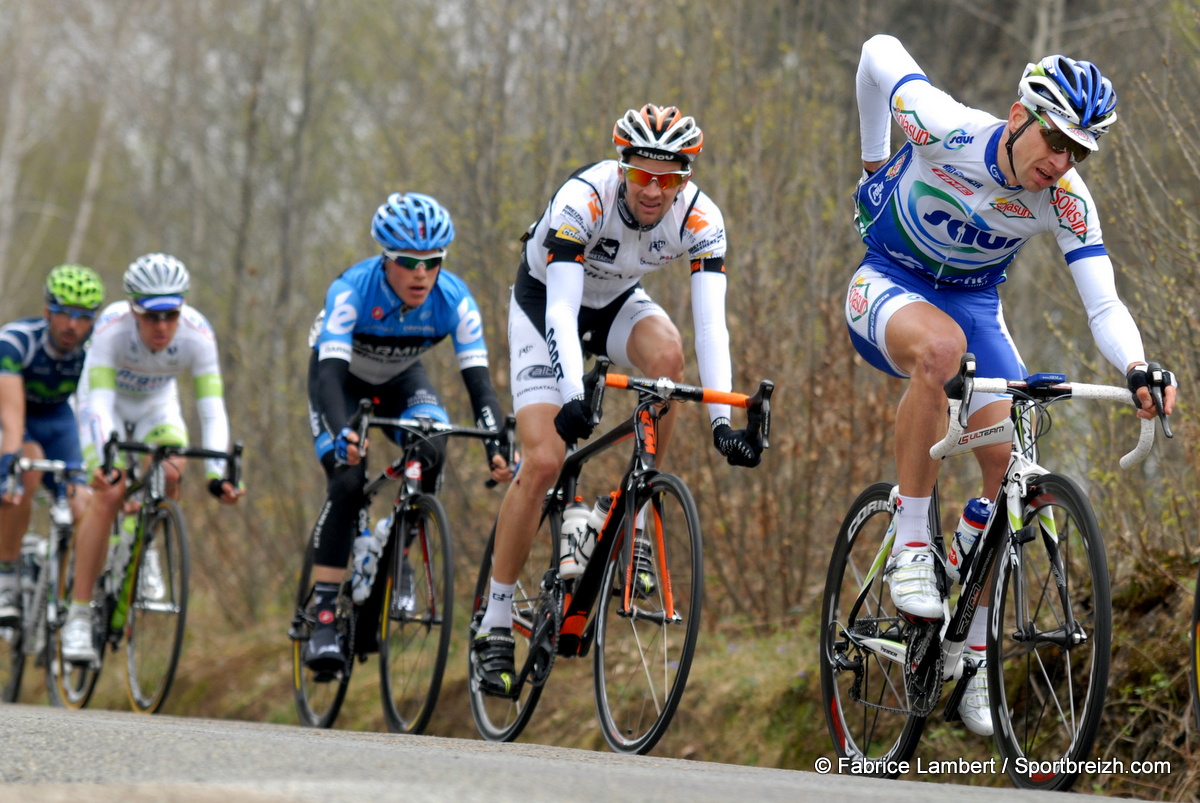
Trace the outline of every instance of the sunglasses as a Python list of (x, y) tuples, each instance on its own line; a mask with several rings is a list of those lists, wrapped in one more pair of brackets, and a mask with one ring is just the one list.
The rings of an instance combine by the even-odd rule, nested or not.
[(1033, 115), (1041, 125), (1040, 132), (1043, 139), (1049, 148), (1055, 153), (1069, 153), (1070, 163), (1078, 164), (1085, 160), (1092, 152), (1082, 144), (1069, 137), (1065, 132), (1053, 127), (1036, 112), (1031, 110)]
[(133, 310), (137, 315), (155, 323), (162, 322), (172, 322), (176, 320), (180, 317), (182, 311), (178, 308), (169, 310), (148, 310), (134, 303)]
[(431, 272), (441, 267), (443, 256), (417, 257), (394, 255), (387, 255), (394, 263), (407, 270), (414, 271), (420, 268), (424, 268)]
[(70, 307), (54, 304), (49, 304), (48, 307), (52, 314), (61, 315), (66, 315), (73, 319), (81, 319), (87, 321), (91, 321), (95, 319), (96, 315), (96, 311)]
[(660, 189), (667, 190), (682, 186), (690, 177), (692, 173), (691, 169), (685, 170), (660, 173), (642, 169), (620, 161), (619, 166), (627, 179), (640, 186), (648, 186), (651, 181), (657, 181)]

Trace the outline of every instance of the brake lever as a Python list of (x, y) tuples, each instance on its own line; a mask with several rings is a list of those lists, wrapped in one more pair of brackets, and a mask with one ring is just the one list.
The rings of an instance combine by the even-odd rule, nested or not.
[(1149, 379), (1148, 388), (1157, 412), (1165, 437), (1173, 439), (1173, 435), (1164, 406), (1163, 389), (1165, 382), (1164, 372), (1160, 364), (1156, 362), (1149, 362), (1146, 371)]

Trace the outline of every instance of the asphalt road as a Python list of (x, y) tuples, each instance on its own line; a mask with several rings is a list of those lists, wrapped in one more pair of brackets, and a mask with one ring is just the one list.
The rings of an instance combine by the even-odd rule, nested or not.
[(529, 744), (491, 744), (480, 741), (344, 731), (323, 731), (290, 726), (86, 710), (74, 712), (42, 706), (0, 705), (0, 800), (4, 803), (146, 803), (150, 801), (184, 801), (202, 803), (275, 803), (285, 801), (366, 803), (370, 801), (621, 801), (716, 801), (887, 800), (891, 803), (983, 802), (995, 800), (1062, 800), (1062, 796), (1013, 790), (873, 779), (565, 749)]

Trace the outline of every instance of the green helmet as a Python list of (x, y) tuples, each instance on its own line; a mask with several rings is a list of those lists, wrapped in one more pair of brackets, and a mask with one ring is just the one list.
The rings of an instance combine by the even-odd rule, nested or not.
[(53, 268), (48, 275), (45, 287), (46, 302), (66, 306), (75, 306), (94, 310), (102, 304), (104, 299), (104, 288), (102, 280), (96, 272), (84, 266), (66, 264)]

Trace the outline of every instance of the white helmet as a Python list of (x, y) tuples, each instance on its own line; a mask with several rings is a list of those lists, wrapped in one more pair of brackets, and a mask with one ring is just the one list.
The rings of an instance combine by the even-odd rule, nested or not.
[(183, 263), (173, 256), (161, 253), (150, 253), (142, 256), (129, 265), (124, 275), (123, 283), (124, 291), (132, 297), (167, 296), (181, 296), (189, 290), (190, 284), (189, 274)]
[(623, 160), (634, 154), (661, 160), (678, 160), (690, 165), (701, 151), (703, 143), (703, 133), (691, 116), (685, 116), (675, 107), (660, 107), (653, 104), (646, 104), (640, 110), (630, 109), (616, 121), (613, 131), (613, 142)]

